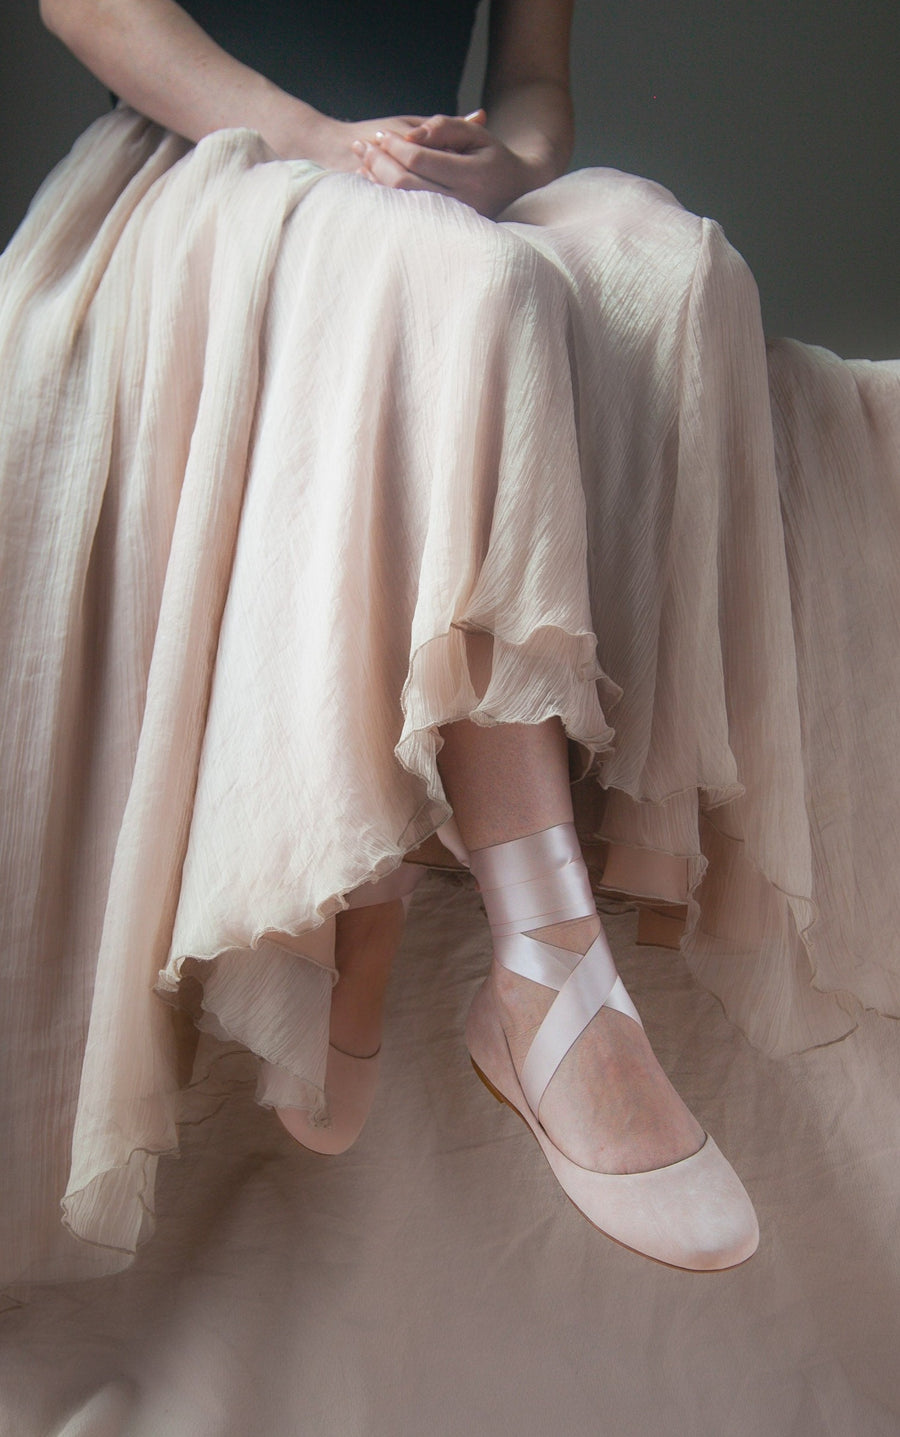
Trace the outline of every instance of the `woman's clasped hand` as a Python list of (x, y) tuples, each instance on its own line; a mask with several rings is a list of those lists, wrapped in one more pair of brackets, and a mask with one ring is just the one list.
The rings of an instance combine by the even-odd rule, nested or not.
[(486, 112), (480, 109), (464, 117), (437, 115), (402, 133), (393, 128), (378, 129), (367, 139), (356, 139), (351, 145), (360, 162), (357, 172), (376, 183), (396, 189), (429, 190), (455, 198), (488, 217), (494, 217), (517, 197), (535, 187), (535, 179), (527, 159), (513, 151), (486, 128)]

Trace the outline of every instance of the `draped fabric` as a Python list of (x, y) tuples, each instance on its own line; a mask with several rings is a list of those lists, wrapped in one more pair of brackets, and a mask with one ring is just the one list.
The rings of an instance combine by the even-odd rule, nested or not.
[[(176, 1150), (178, 1121), (199, 1121), (227, 1095), (234, 1044), (270, 1062), (299, 1103), (321, 1109), (336, 913), (353, 887), (392, 868), (450, 815), (435, 762), (442, 723), (536, 722), (559, 715), (587, 773), (575, 787), (583, 835), (684, 857), (691, 891), (686, 960), (753, 1042), (769, 1053), (795, 1052), (848, 1034), (863, 1005), (900, 1015), (900, 963), (889, 939), (898, 766), (890, 744), (899, 678), (893, 656), (899, 366), (852, 364), (785, 342), (766, 355), (753, 279), (714, 223), (689, 215), (660, 186), (604, 169), (569, 176), (516, 203), (497, 225), (440, 196), (394, 192), (273, 156), (250, 131), (223, 131), (191, 147), (122, 108), (93, 127), (45, 185), (3, 260), (0, 296), (0, 542), (2, 549), (4, 1004), (0, 1248), (11, 1284), (117, 1271), (152, 1230), (157, 1157)], [(493, 635), (491, 682), (479, 700), (467, 671), (465, 633)]]

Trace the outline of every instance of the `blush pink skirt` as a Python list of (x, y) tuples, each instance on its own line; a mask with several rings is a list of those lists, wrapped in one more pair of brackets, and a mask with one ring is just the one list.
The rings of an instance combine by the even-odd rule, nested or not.
[[(750, 1040), (776, 1055), (835, 1040), (852, 1030), (862, 1005), (900, 1015), (896, 928), (898, 828), (900, 365), (851, 363), (787, 342), (765, 351), (754, 281), (715, 223), (689, 215), (658, 185), (605, 169), (571, 175), (516, 203), (497, 225), (437, 195), (396, 193), (301, 162), (278, 162), (252, 132), (223, 131), (192, 147), (122, 108), (95, 124), (44, 185), (0, 266), (0, 517), (3, 683), (3, 957), (7, 999), (0, 1020), (0, 1248), (11, 1283), (117, 1271), (152, 1229), (156, 1160), (174, 1150), (191, 1083), (228, 1083), (229, 1044), (266, 1058), (300, 1104), (322, 1107), (336, 914), (352, 888), (391, 869), (450, 815), (436, 767), (439, 726), (457, 720), (533, 723), (558, 714), (584, 762), (576, 797), (581, 832), (634, 857), (661, 852), (683, 859), (689, 912), (684, 955)], [(466, 630), (494, 636), (491, 684), (479, 700), (465, 664)], [(192, 1074), (178, 1071), (184, 1010), (203, 1032)]]

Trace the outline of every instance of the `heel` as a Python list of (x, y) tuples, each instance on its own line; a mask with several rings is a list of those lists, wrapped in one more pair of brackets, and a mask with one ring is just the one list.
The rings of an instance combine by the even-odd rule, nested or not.
[(479, 987), (470, 1006), (465, 1029), (465, 1040), (473, 1067), (481, 1080), (498, 1100), (510, 1106), (510, 1099), (504, 1089), (508, 1089), (511, 1081), (515, 1084), (515, 1075), (502, 1027), (499, 1011), (493, 996), (491, 982), (488, 977)]
[(476, 1074), (482, 1083), (495, 1100), (502, 1105), (511, 1106), (508, 1101), (504, 1096), (494, 1085), (481, 1070), (476, 1062), (470, 1057), (470, 1062)]
[(325, 1118), (315, 1119), (304, 1109), (276, 1107), (275, 1112), (282, 1125), (299, 1145), (319, 1155), (336, 1156), (345, 1153), (358, 1138), (365, 1124), (375, 1095), (380, 1062), (380, 1051), (370, 1057), (360, 1058), (344, 1053), (329, 1044), (326, 1070), (325, 1089), (329, 1112)]

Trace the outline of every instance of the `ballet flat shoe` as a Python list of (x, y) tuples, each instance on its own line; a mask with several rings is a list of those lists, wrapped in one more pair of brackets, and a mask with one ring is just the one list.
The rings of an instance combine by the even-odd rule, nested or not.
[(741, 1182), (709, 1134), (697, 1153), (663, 1168), (632, 1174), (607, 1174), (583, 1168), (565, 1155), (552, 1141), (539, 1119), (542, 1097), (562, 1060), (603, 1006), (616, 1010), (643, 1028), (640, 1016), (621, 980), (602, 928), (583, 956), (537, 937), (542, 928), (586, 917), (596, 912), (589, 877), (571, 822), (476, 852), (471, 858), (493, 933), (495, 964), (556, 992), (554, 999), (532, 1039), (518, 1074), (512, 1061), (493, 984), (489, 980), (476, 995), (467, 1023), (467, 1043), (476, 1070), (497, 1097), (509, 1104), (530, 1127), (563, 1190), (594, 1226), (629, 1248), (672, 1266), (695, 1271), (723, 1269), (744, 1261), (756, 1250), (759, 1237), (756, 1215)]
[(663, 1168), (631, 1174), (606, 1174), (585, 1169), (570, 1159), (554, 1144), (526, 1100), (508, 1048), (492, 986), (488, 979), (475, 996), (468, 1018), (466, 1040), (475, 1071), (496, 1098), (507, 1103), (529, 1126), (563, 1191), (597, 1229), (629, 1248), (673, 1267), (695, 1271), (723, 1270), (746, 1261), (758, 1247), (759, 1229), (753, 1206), (737, 1175), (709, 1134), (697, 1153)]
[(346, 1152), (357, 1140), (366, 1122), (376, 1092), (381, 1050), (370, 1057), (362, 1058), (347, 1054), (329, 1044), (326, 1066), (325, 1087), (328, 1113), (320, 1119), (313, 1118), (307, 1110), (295, 1108), (275, 1108), (276, 1115), (295, 1141), (309, 1150), (324, 1155), (334, 1156)]

